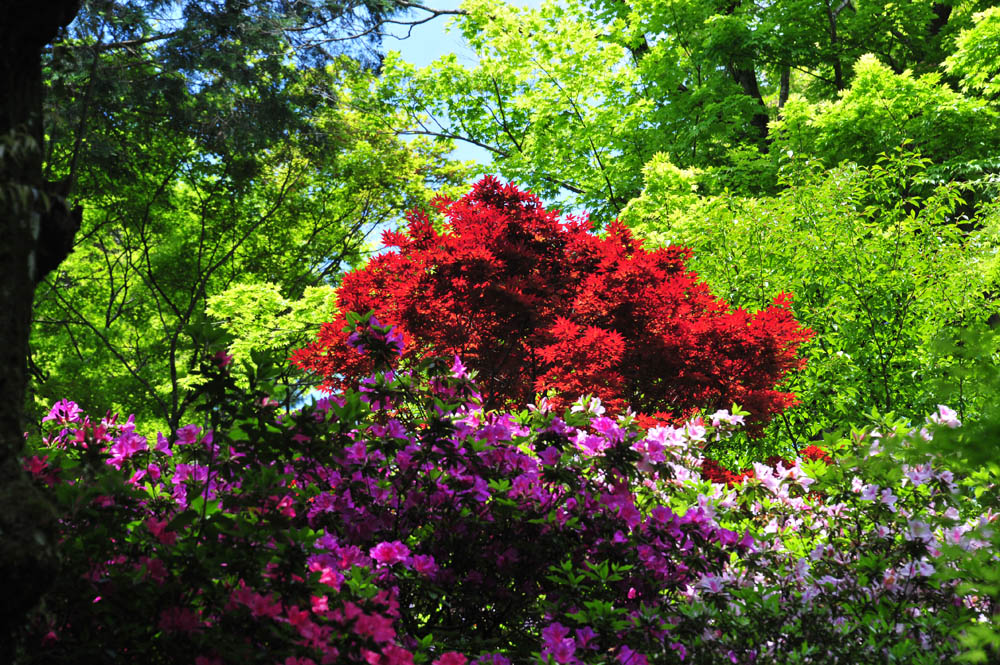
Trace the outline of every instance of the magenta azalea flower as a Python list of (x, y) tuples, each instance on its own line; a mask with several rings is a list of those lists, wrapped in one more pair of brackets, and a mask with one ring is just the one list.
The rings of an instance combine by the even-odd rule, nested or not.
[(51, 421), (55, 421), (60, 424), (65, 424), (71, 422), (79, 422), (82, 411), (77, 404), (69, 400), (63, 399), (56, 403), (42, 420), (44, 422)]
[(201, 431), (201, 428), (195, 425), (188, 425), (177, 429), (177, 441), (178, 445), (188, 445), (196, 442)]
[(410, 550), (401, 541), (381, 542), (370, 550), (370, 556), (380, 564), (385, 565), (392, 565), (406, 560), (410, 554)]
[(462, 654), (455, 652), (446, 652), (439, 658), (433, 661), (433, 665), (465, 665), (467, 658)]

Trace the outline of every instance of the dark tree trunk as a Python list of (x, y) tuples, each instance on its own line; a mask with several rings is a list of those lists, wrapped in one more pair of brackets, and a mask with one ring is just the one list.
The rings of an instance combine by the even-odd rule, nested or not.
[(27, 379), (26, 364), (34, 290), (39, 280), (66, 256), (79, 221), (79, 212), (67, 210), (64, 193), (42, 179), (42, 106), (41, 51), (79, 11), (79, 0), (51, 0), (42, 4), (17, 0), (0, 0), (0, 128), (0, 279), (0, 584), (4, 598), (0, 606), (0, 663), (13, 661), (12, 636), (27, 611), (35, 604), (55, 571), (54, 512), (42, 495), (33, 488), (17, 462), (23, 448), (23, 406)]
[[(765, 154), (768, 150), (768, 128), (769, 118), (766, 107), (760, 92), (755, 66), (752, 61), (748, 62), (744, 57), (731, 57), (730, 61), (726, 66), (726, 70), (735, 82), (739, 84), (744, 94), (755, 100), (759, 108), (754, 114), (750, 121), (750, 125), (755, 129), (760, 151)], [(740, 5), (740, 0), (736, 0), (727, 5), (725, 11), (726, 15), (734, 15)]]
[(790, 66), (783, 66), (781, 70), (780, 79), (780, 87), (778, 105), (779, 110), (783, 108), (787, 101), (790, 95)]
[(832, 64), (834, 72), (834, 83), (837, 90), (840, 91), (844, 89), (844, 80), (843, 67), (838, 50), (839, 46), (838, 25), (838, 19), (839, 15), (844, 9), (849, 8), (854, 9), (851, 0), (843, 0), (836, 8), (828, 4), (828, 13), (829, 33), (832, 56)]
[(756, 101), (759, 109), (751, 119), (750, 124), (756, 131), (757, 137), (760, 141), (759, 145), (761, 152), (767, 152), (768, 125), (769, 117), (760, 92), (756, 73), (754, 69), (732, 66), (728, 69), (732, 77), (741, 87), (744, 93)]
[(953, 9), (951, 4), (936, 3), (931, 7), (935, 17), (928, 26), (928, 34), (933, 37), (937, 36), (947, 24), (951, 16)]

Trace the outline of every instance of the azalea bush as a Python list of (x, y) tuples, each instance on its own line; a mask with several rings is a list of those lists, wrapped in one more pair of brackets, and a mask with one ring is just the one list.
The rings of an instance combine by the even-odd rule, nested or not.
[(639, 412), (681, 422), (699, 408), (712, 410), (740, 403), (756, 427), (795, 403), (795, 396), (778, 386), (786, 376), (803, 365), (796, 351), (812, 334), (792, 317), (790, 295), (781, 293), (755, 313), (734, 307), (713, 296), (704, 282), (686, 266), (692, 252), (677, 245), (650, 251), (623, 225), (614, 221), (598, 236), (586, 218), (569, 216), (563, 222), (555, 210), (545, 210), (539, 198), (486, 176), (458, 201), (437, 201), (445, 220), (437, 226), (422, 212), (411, 213), (406, 231), (385, 233), (384, 244), (397, 250), (376, 256), (363, 268), (346, 275), (336, 297), (340, 315), (322, 328), (315, 342), (293, 355), (294, 363), (321, 376), (328, 390), (350, 386), (373, 371), (370, 360), (347, 347), (346, 312), (374, 310), (379, 320), (399, 327), (405, 358), (421, 359), (429, 354), (458, 354), (478, 375), (485, 407), (518, 407), (533, 400), (536, 393), (553, 392), (556, 399), (591, 393), (615, 411), (627, 406)]
[[(731, 486), (702, 478), (703, 452), (741, 428), (745, 412), (718, 410), (676, 426), (640, 427), (629, 411), (610, 418), (598, 398), (585, 397), (558, 412), (544, 399), (519, 412), (484, 412), (476, 383), (458, 357), (401, 362), (398, 331), (367, 316), (351, 316), (353, 353), (364, 353), (376, 371), (358, 386), (291, 413), (281, 413), (266, 395), (217, 400), (206, 417), (215, 430), (186, 425), (173, 437), (145, 437), (131, 419), (86, 417), (72, 402), (58, 402), (47, 417), (49, 431), (24, 464), (61, 510), (63, 571), (20, 637), (17, 662), (256, 663), (482, 664), (491, 663), (946, 662), (963, 651), (963, 636), (995, 619), (998, 594), (987, 573), (998, 564), (989, 506), (996, 505), (995, 486), (973, 494), (937, 460), (905, 465), (883, 449), (958, 423), (953, 413), (942, 409), (922, 432), (900, 424), (831, 442), (822, 455), (755, 467), (753, 476)], [(218, 367), (214, 385), (222, 390), (232, 380)]]

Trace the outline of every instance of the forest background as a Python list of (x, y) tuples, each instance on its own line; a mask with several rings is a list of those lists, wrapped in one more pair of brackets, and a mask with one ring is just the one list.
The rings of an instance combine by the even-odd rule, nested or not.
[[(818, 334), (806, 350), (807, 368), (788, 385), (803, 403), (771, 427), (761, 445), (772, 453), (795, 446), (873, 410), (914, 417), (941, 403), (953, 404), (962, 416), (979, 416), (994, 349), (996, 155), (996, 12), (977, 3), (843, 6), (781, 2), (773, 6), (667, 3), (646, 5), (552, 4), (534, 10), (466, 3), (456, 25), (476, 56), (468, 64), (449, 54), (422, 69), (343, 40), (355, 58), (311, 50), (268, 52), (276, 43), (244, 44), (254, 21), (215, 25), (172, 24), (167, 5), (87, 5), (47, 61), (47, 178), (66, 183), (84, 216), (72, 255), (37, 291), (29, 366), (32, 380), (29, 412), (36, 425), (54, 399), (71, 394), (87, 408), (127, 412), (175, 431), (200, 397), (200, 360), (210, 348), (231, 348), (246, 386), (273, 371), (290, 405), (312, 385), (285, 362), (333, 312), (331, 296), (344, 271), (359, 265), (377, 246), (378, 234), (438, 195), (457, 197), (482, 172), (496, 173), (568, 212), (588, 212), (597, 229), (617, 216), (653, 245), (680, 244), (695, 250), (691, 267), (731, 305), (758, 310), (783, 291), (793, 294), (795, 316)], [(211, 30), (241, 35), (218, 50), (199, 51), (183, 40), (210, 39)], [(456, 143), (476, 146), (491, 157), (477, 164), (448, 158)], [(416, 21), (434, 16), (414, 9)], [(266, 40), (265, 28), (248, 35)]]
[[(211, 391), (211, 358), (229, 352), (237, 387), (249, 395), (264, 388), (288, 409), (308, 399), (318, 381), (286, 361), (335, 316), (335, 292), (345, 272), (361, 266), (378, 248), (378, 236), (416, 208), (444, 223), (430, 203), (436, 197), (460, 198), (486, 172), (524, 187), (566, 213), (588, 214), (596, 233), (618, 218), (650, 247), (678, 244), (694, 250), (689, 265), (722, 300), (754, 312), (782, 293), (792, 293), (794, 317), (816, 334), (800, 351), (807, 365), (784, 385), (800, 402), (771, 421), (760, 436), (739, 435), (720, 456), (732, 468), (793, 451), (873, 419), (920, 419), (943, 403), (954, 407), (977, 446), (954, 442), (956, 458), (971, 467), (996, 461), (997, 325), (1000, 156), (1000, 10), (985, 2), (786, 1), (773, 3), (666, 0), (544, 2), (533, 8), (476, 0), (446, 11), (410, 3), (341, 5), (298, 3), (300, 14), (289, 13), (284, 2), (87, 2), (41, 53), (44, 138), (34, 148), (53, 205), (80, 211), (71, 252), (35, 286), (22, 429), (38, 431), (53, 402), (70, 396), (89, 413), (120, 412), (171, 435), (200, 418)], [(446, 55), (420, 68), (381, 48), (382, 33), (449, 16), (475, 58)], [(12, 172), (22, 146), (14, 133), (4, 138), (5, 173)], [(489, 160), (455, 160), (456, 145), (474, 145)], [(0, 191), (13, 209), (19, 191), (12, 185)]]

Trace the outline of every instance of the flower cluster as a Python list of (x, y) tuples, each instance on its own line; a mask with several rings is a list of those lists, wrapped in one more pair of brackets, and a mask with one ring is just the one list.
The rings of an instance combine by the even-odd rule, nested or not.
[(924, 432), (860, 433), (827, 452), (809, 449), (796, 459), (758, 465), (737, 485), (703, 478), (705, 442), (723, 441), (742, 426), (742, 412), (723, 411), (682, 424), (640, 428), (631, 412), (613, 416), (597, 397), (586, 397), (560, 412), (545, 399), (520, 412), (487, 412), (461, 360), (452, 357), (380, 372), (380, 390), (394, 399), (372, 399), (371, 383), (285, 415), (257, 400), (227, 400), (237, 412), (223, 431), (188, 426), (170, 434), (144, 437), (131, 419), (88, 420), (71, 401), (57, 403), (46, 422), (53, 428), (24, 464), (63, 511), (61, 542), (65, 569), (19, 639), (20, 662), (114, 662), (311, 664), (351, 662), (372, 664), (641, 663), (943, 662), (959, 653), (958, 629), (994, 619), (996, 595), (983, 572), (996, 564), (988, 513), (936, 459), (903, 464), (885, 450), (952, 422), (930, 423)]

